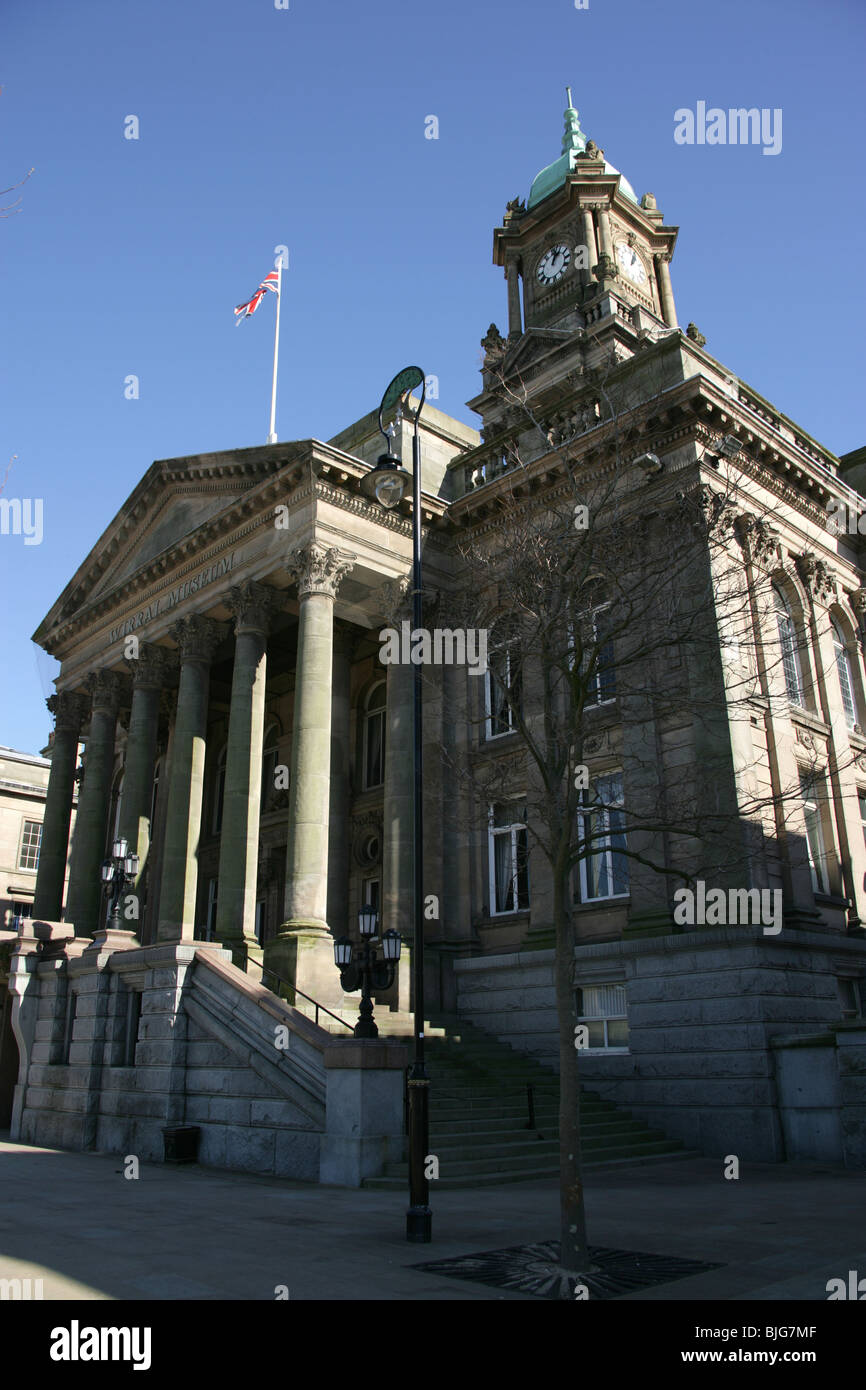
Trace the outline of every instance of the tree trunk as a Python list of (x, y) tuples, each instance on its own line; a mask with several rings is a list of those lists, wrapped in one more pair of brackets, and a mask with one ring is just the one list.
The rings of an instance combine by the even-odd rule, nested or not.
[(558, 1020), (560, 1065), (560, 1102), (559, 1111), (560, 1159), (561, 1267), (571, 1275), (589, 1272), (590, 1261), (587, 1243), (583, 1185), (581, 1173), (579, 1096), (580, 1086), (575, 1034), (577, 1015), (573, 982), (574, 944), (571, 913), (567, 898), (569, 874), (555, 873), (553, 911), (556, 936), (555, 965), (555, 984)]

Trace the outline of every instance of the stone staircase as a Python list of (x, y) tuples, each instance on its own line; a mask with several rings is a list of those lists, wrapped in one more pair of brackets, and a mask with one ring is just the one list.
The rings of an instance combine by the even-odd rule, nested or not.
[[(440, 1017), (425, 1025), (429, 1074), (431, 1079), (430, 1152), (439, 1159), (439, 1176), (434, 1188), (461, 1188), (554, 1177), (558, 1171), (558, 1079), (555, 1073), (457, 1017)], [(672, 1140), (592, 1092), (581, 1092), (581, 1149), (585, 1168), (692, 1156), (683, 1149), (682, 1141)], [(406, 1162), (388, 1164), (383, 1176), (365, 1180), (363, 1186), (378, 1189), (406, 1188), (409, 1180)], [(534, 1128), (529, 1128), (527, 1086), (533, 1087)], [(391, 1034), (383, 1016), (377, 1017), (383, 1037)]]

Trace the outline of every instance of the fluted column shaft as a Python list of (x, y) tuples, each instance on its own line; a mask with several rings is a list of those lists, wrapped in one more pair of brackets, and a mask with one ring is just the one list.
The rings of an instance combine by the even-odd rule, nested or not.
[(247, 950), (256, 948), (255, 919), (266, 684), (266, 645), (271, 615), (279, 600), (279, 594), (263, 585), (251, 581), (230, 591), (229, 604), (236, 619), (236, 639), (225, 776), (219, 865), (216, 937), (224, 947), (232, 949), (236, 963), (242, 964)]
[(34, 917), (54, 921), (59, 920), (62, 909), (78, 743), (86, 704), (81, 696), (70, 692), (61, 692), (47, 699), (47, 706), (55, 716), (55, 732), (52, 750), (34, 903)]
[(214, 651), (225, 633), (224, 626), (198, 614), (173, 624), (170, 634), (180, 648), (181, 662), (171, 770), (166, 811), (166, 824), (157, 937), (159, 941), (194, 940), (199, 841), (201, 824), (210, 666)]
[(103, 889), (100, 869), (105, 854), (110, 806), (117, 715), (123, 679), (112, 671), (99, 671), (88, 678), (92, 708), (89, 732), (86, 743), (84, 779), (79, 797), (74, 838), (75, 844), (67, 905), (66, 920), (73, 923), (75, 936), (91, 936), (100, 925), (100, 905)]

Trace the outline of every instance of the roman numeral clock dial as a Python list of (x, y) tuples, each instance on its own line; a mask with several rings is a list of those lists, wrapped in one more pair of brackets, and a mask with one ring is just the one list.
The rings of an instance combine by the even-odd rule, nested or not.
[(536, 269), (536, 277), (539, 284), (546, 288), (556, 283), (564, 276), (568, 269), (571, 261), (571, 250), (566, 244), (559, 244), (548, 250), (541, 258)]

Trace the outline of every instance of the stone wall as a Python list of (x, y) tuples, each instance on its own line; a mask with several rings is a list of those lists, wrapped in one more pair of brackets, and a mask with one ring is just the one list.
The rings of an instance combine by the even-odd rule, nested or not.
[[(349, 1052), (326, 1032), (231, 964), (230, 953), (217, 947), (188, 944), (141, 946), (126, 932), (100, 932), (101, 941), (28, 938), (26, 923), (10, 973), (14, 1025), (22, 1062), (13, 1110), (12, 1137), (28, 1143), (130, 1154), (147, 1161), (163, 1161), (163, 1128), (192, 1125), (200, 1127), (199, 1161), (212, 1167), (354, 1186), (402, 1154), (402, 1093), (406, 1051), (402, 1044), (353, 1042)], [(327, 1177), (320, 1175), (320, 1156), (333, 1130), (334, 1140), (326, 1145)]]
[[(715, 1157), (732, 1152), (752, 1161), (776, 1161), (800, 1155), (786, 1151), (771, 1038), (826, 1029), (842, 1022), (837, 978), (866, 973), (866, 943), (856, 938), (792, 931), (756, 939), (753, 930), (728, 928), (586, 946), (576, 949), (577, 984), (627, 983), (629, 1046), (628, 1053), (585, 1053), (580, 1060), (583, 1084), (693, 1148)], [(479, 1027), (553, 1067), (558, 1067), (552, 950), (455, 961), (459, 1013)], [(853, 1047), (841, 1123), (864, 1125), (863, 1098), (855, 1100)]]

